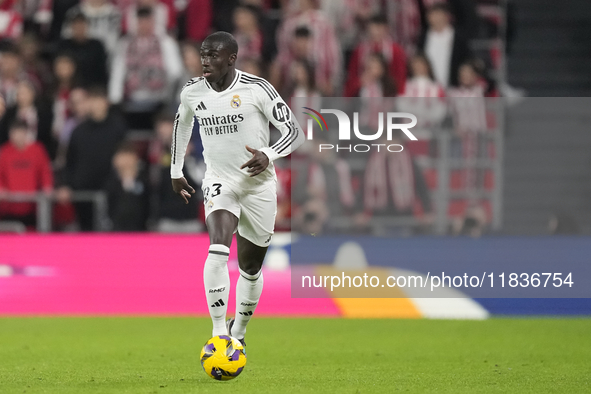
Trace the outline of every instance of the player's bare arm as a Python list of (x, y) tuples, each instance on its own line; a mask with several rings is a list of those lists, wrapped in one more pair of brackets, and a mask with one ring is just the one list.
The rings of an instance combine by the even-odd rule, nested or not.
[(247, 167), (248, 168), (247, 172), (250, 173), (251, 177), (255, 176), (261, 173), (268, 167), (269, 163), (269, 159), (266, 154), (261, 151), (252, 148), (247, 145), (245, 147), (247, 151), (251, 153), (253, 156), (252, 158), (241, 166), (240, 169)]

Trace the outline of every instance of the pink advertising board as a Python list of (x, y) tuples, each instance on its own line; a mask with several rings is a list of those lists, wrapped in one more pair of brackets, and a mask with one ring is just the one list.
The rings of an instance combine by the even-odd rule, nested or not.
[[(209, 244), (208, 235), (160, 235), (152, 234), (132, 235), (0, 235), (0, 315), (208, 315), (202, 280), (203, 267)], [(331, 299), (291, 299), (290, 294), (290, 270), (281, 271), (264, 270), (265, 286), (263, 296), (257, 310), (258, 315), (299, 316), (338, 316), (340, 311)], [(238, 276), (235, 245), (231, 250), (229, 266), (233, 287)], [(229, 312), (234, 310), (234, 292), (230, 297)]]

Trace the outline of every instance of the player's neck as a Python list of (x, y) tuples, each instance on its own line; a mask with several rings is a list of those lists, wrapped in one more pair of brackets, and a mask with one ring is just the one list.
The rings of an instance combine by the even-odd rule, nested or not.
[(219, 83), (212, 83), (211, 85), (216, 91), (220, 92), (225, 90), (230, 86), (234, 79), (236, 74), (236, 72), (235, 68), (231, 68), (228, 72)]

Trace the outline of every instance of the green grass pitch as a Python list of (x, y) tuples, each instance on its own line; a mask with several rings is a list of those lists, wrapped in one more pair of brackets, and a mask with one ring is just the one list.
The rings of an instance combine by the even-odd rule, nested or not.
[(0, 393), (77, 393), (184, 393), (352, 393), (434, 392), (443, 393), (576, 393), (591, 392), (591, 319), (492, 319), (485, 321), (304, 319), (257, 318), (252, 320), (247, 337), (248, 360), (245, 371), (237, 379), (227, 382), (214, 381), (202, 371), (199, 360), (200, 348), (208, 338), (211, 323), (205, 318), (115, 318), (0, 318)]

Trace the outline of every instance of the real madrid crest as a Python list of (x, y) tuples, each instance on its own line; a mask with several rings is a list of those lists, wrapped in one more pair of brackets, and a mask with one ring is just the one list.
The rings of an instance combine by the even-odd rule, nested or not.
[(231, 106), (236, 109), (240, 107), (241, 103), (241, 98), (240, 100), (239, 95), (234, 95), (231, 101)]

